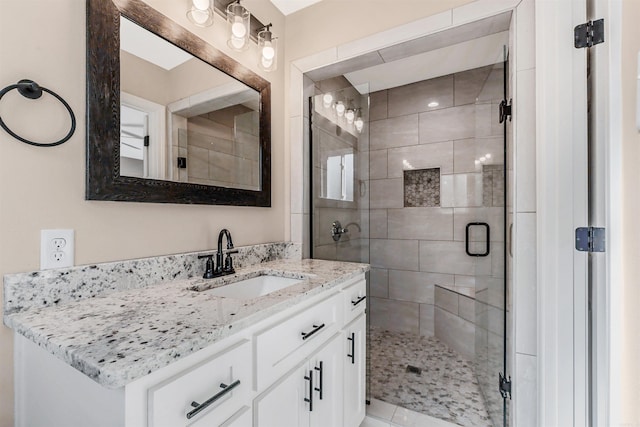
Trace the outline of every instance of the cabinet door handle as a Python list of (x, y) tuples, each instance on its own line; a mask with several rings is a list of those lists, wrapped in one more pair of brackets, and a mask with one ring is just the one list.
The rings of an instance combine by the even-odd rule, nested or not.
[(309, 411), (312, 412), (313, 410), (313, 372), (314, 371), (310, 370), (308, 375), (303, 378), (309, 382), (309, 398), (304, 398), (304, 401), (309, 403)]
[(314, 389), (319, 392), (319, 399), (322, 400), (323, 398), (323, 363), (321, 360), (319, 363), (319, 367), (314, 367), (315, 370), (319, 371), (319, 386)]
[(309, 332), (303, 332), (301, 333), (303, 341), (309, 338), (313, 335), (320, 330), (325, 327), (325, 324), (324, 323), (320, 325), (313, 325), (313, 327), (314, 329)]
[(363, 297), (359, 297), (356, 301), (351, 301), (351, 302), (353, 306), (357, 306), (360, 303), (366, 299), (366, 296), (361, 296)]
[(240, 384), (240, 380), (237, 380), (229, 385), (222, 383), (221, 382), (220, 387), (224, 389), (219, 392), (201, 404), (194, 401), (190, 405), (196, 409), (194, 409), (186, 414), (186, 419), (191, 419), (199, 413), (211, 405)]
[(348, 337), (347, 340), (351, 341), (351, 354), (347, 354), (347, 357), (352, 359), (351, 360), (352, 364), (355, 364), (355, 333), (351, 333), (351, 337)]

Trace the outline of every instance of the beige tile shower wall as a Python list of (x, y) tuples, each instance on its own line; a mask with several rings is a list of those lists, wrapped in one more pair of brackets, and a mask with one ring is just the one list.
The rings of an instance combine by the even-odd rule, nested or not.
[[(502, 277), (501, 245), (504, 238), (502, 219), (503, 211), (500, 202), (500, 188), (490, 185), (488, 194), (482, 182), (503, 169), (489, 170), (490, 165), (503, 165), (502, 129), (497, 125), (497, 111), (494, 107), (502, 98), (502, 68), (484, 67), (371, 94), (370, 210), (371, 294), (371, 323), (376, 326), (424, 335), (445, 334), (451, 315), (441, 308), (434, 307), (434, 285), (456, 285), (464, 289), (487, 286), (487, 281), (476, 281), (476, 273), (492, 277)], [(404, 170), (440, 168), (440, 207), (404, 207)], [(483, 259), (466, 256), (464, 244), (466, 224), (472, 221), (488, 222), (491, 226), (491, 255)], [(460, 327), (468, 334), (457, 337), (447, 334), (453, 346), (457, 339), (471, 343), (462, 354), (470, 359), (473, 355), (473, 335), (468, 327), (474, 323), (459, 319)], [(471, 237), (480, 247), (484, 246), (483, 235), (472, 233)], [(491, 158), (479, 165), (475, 162), (488, 153)]]

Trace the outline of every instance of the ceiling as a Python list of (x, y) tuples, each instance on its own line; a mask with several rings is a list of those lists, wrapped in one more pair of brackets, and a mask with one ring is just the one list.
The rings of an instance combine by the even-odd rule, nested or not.
[(449, 74), (493, 64), (504, 60), (503, 46), (508, 44), (508, 33), (511, 17), (511, 11), (437, 33), (387, 47), (306, 73), (308, 77), (317, 82), (339, 76), (343, 76), (363, 94), (400, 86)]
[(193, 58), (193, 56), (181, 49), (123, 17), (120, 17), (120, 29), (121, 35), (120, 39), (121, 49), (129, 53), (156, 65), (168, 71)]
[(312, 5), (322, 0), (270, 0), (285, 16)]

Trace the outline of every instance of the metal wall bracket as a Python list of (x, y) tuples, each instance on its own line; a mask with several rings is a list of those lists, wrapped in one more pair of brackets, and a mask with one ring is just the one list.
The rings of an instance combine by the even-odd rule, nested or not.
[(577, 251), (594, 252), (605, 252), (606, 244), (606, 232), (604, 228), (590, 227), (580, 227), (575, 230), (575, 247)]
[(502, 374), (504, 373), (499, 373), (499, 390), (503, 399), (507, 399), (508, 397), (511, 401), (511, 395), (512, 385), (511, 378), (509, 375), (508, 379)]
[(575, 48), (581, 48), (590, 47), (604, 42), (604, 19), (600, 19), (595, 21), (590, 21), (584, 24), (580, 24), (574, 28), (574, 44)]

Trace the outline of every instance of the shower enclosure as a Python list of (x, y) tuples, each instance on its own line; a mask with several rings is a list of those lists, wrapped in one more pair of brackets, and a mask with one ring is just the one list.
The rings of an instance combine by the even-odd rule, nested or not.
[(511, 141), (507, 139), (510, 122), (507, 92), (508, 70), (505, 47), (501, 44), (494, 51), (500, 52), (480, 66), (395, 86), (372, 90), (366, 85), (353, 85), (354, 74), (314, 80), (309, 101), (310, 195), (310, 249), (312, 258), (371, 263), (368, 279), (368, 395), (373, 402), (381, 401), (462, 426), (507, 426), (507, 381), (500, 390), (497, 377), (506, 370), (506, 337), (508, 254), (505, 229), (511, 208), (511, 197), (507, 187)]

